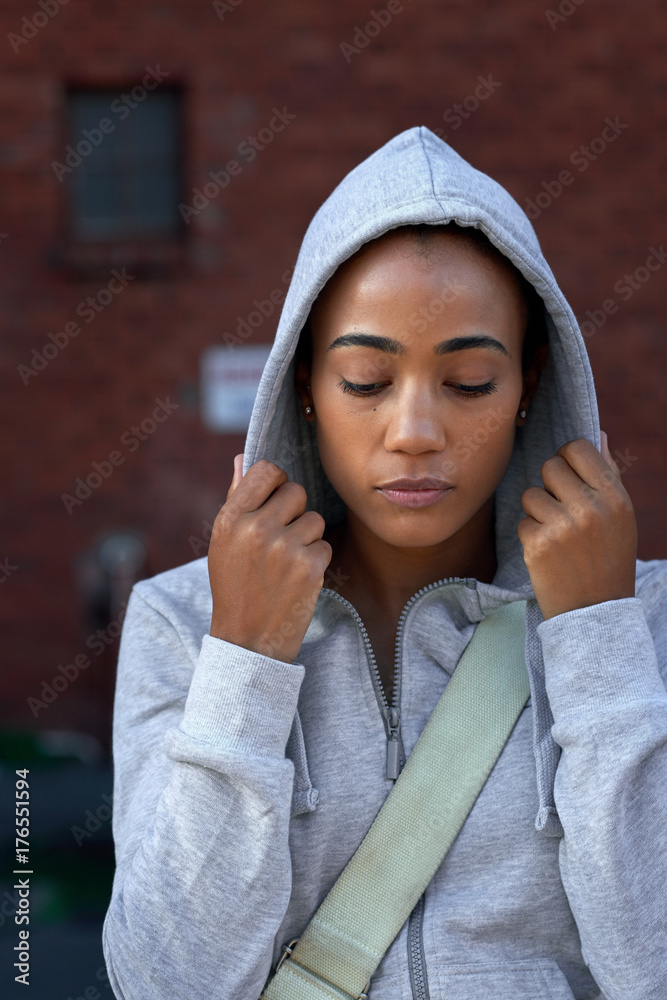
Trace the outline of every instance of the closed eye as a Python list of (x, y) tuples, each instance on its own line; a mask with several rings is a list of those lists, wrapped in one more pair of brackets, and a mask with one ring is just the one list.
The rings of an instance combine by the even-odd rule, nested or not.
[[(342, 391), (359, 396), (371, 396), (380, 393), (387, 383), (356, 384), (342, 378), (338, 384)], [(493, 393), (497, 388), (497, 383), (492, 381), (479, 385), (449, 384), (450, 388), (462, 396), (472, 398)]]
[(352, 383), (343, 378), (342, 378), (338, 384), (338, 385), (343, 391), (357, 395), (373, 395), (378, 392), (384, 387), (385, 383), (359, 384)]
[(465, 395), (474, 397), (476, 396), (487, 395), (497, 390), (497, 383), (492, 381), (481, 385), (474, 385), (474, 386), (458, 384), (453, 385), (453, 388)]

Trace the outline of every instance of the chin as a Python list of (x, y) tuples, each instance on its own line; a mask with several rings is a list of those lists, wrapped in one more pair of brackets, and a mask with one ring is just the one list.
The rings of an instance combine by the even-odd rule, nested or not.
[(441, 544), (457, 532), (460, 527), (459, 523), (453, 524), (450, 519), (446, 522), (441, 518), (426, 515), (424, 511), (410, 511), (408, 516), (393, 519), (393, 523), (388, 523), (387, 519), (366, 519), (365, 524), (370, 532), (387, 544), (400, 548), (431, 548)]

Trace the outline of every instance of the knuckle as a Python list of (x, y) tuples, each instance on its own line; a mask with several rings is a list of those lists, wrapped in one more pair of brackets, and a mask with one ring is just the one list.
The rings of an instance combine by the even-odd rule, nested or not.
[(579, 526), (586, 532), (592, 531), (597, 524), (599, 517), (597, 509), (591, 504), (582, 503), (579, 507), (577, 513), (577, 518)]
[(262, 535), (260, 536), (261, 542), (265, 545), (267, 550), (271, 557), (283, 559), (288, 549), (288, 540), (283, 532), (273, 533), (270, 537), (262, 525)]
[(542, 491), (539, 487), (531, 486), (524, 490), (521, 496), (522, 502), (529, 502), (538, 498), (542, 495)]
[(244, 537), (247, 542), (257, 545), (264, 545), (267, 541), (266, 534), (267, 536), (266, 528), (262, 520), (257, 517), (248, 518), (243, 530)]
[(267, 459), (259, 459), (248, 471), (253, 473), (253, 477), (257, 477), (261, 482), (276, 482), (282, 476), (287, 476), (281, 467)]
[(581, 488), (576, 493), (573, 499), (568, 502), (568, 510), (571, 516), (581, 519), (587, 518), (595, 510), (595, 495), (585, 488)]
[(312, 510), (310, 511), (306, 511), (302, 516), (304, 522), (308, 524), (312, 523), (313, 529), (316, 529), (321, 532), (325, 530), (326, 524), (324, 517), (317, 511)]
[(540, 560), (547, 556), (552, 547), (552, 539), (551, 532), (539, 531), (534, 534), (531, 542), (531, 546), (533, 558)]
[(547, 474), (555, 472), (562, 467), (565, 461), (562, 455), (558, 454), (553, 456), (552, 456), (545, 460), (541, 467), (542, 474), (547, 473)]
[(301, 585), (308, 583), (313, 579), (313, 561), (311, 555), (302, 546), (292, 561), (292, 570), (297, 583)]
[(293, 496), (294, 500), (304, 504), (307, 500), (307, 494), (305, 489), (301, 484), (294, 481), (286, 481), (281, 487), (280, 491)]
[(612, 468), (607, 468), (599, 474), (597, 486), (602, 489), (606, 486), (612, 486), (619, 482), (617, 472), (616, 474)]
[(267, 459), (259, 459), (253, 464), (252, 468), (260, 472), (274, 471), (277, 467), (274, 463)]
[(634, 516), (634, 508), (631, 499), (625, 490), (618, 490), (613, 492), (610, 498), (610, 504), (613, 512), (621, 516)]
[(572, 439), (564, 443), (558, 450), (558, 454), (564, 454), (562, 455), (582, 453), (587, 451), (590, 444), (591, 443), (582, 438), (575, 439)]
[(316, 563), (318, 574), (317, 579), (322, 581), (327, 568), (330, 564), (333, 553), (333, 549), (329, 543), (321, 538), (316, 544)]
[(211, 536), (212, 540), (217, 536), (225, 534), (229, 528), (234, 518), (233, 510), (225, 503), (219, 510), (214, 520), (211, 531)]

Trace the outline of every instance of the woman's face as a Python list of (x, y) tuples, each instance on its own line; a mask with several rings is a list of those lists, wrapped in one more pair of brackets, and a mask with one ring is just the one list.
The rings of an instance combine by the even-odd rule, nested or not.
[(338, 269), (312, 310), (313, 363), (310, 373), (302, 369), (298, 380), (301, 396), (312, 408), (322, 466), (349, 513), (374, 535), (397, 547), (435, 546), (454, 535), (489, 502), (509, 463), (520, 411), (531, 395), (522, 377), (521, 354), (527, 312), (514, 278), (495, 261), (481, 258), (450, 234), (435, 234), (427, 258), (418, 255), (412, 235), (392, 232), (368, 245)]

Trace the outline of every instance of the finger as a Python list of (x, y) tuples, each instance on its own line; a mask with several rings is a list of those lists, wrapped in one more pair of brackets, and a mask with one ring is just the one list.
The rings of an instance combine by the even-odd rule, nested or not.
[(545, 490), (538, 487), (530, 487), (521, 494), (521, 501), (524, 512), (535, 521), (541, 524), (551, 519), (557, 514), (562, 513), (562, 504), (555, 498)]
[(243, 467), (243, 453), (242, 453), (235, 456), (233, 462), (233, 476), (231, 484), (227, 493), (227, 498), (228, 500), (238, 485), (243, 476), (242, 465)]
[(238, 483), (228, 501), (234, 509), (241, 513), (247, 513), (257, 510), (262, 506), (275, 490), (288, 481), (287, 473), (277, 465), (265, 459), (262, 459), (252, 465)]
[(325, 572), (331, 561), (333, 553), (332, 546), (325, 539), (317, 539), (308, 546), (309, 552), (319, 561), (320, 573), (324, 577)]
[(613, 471), (604, 457), (591, 442), (584, 438), (581, 438), (568, 442), (559, 448), (557, 454), (563, 457), (584, 483), (594, 489), (603, 489), (620, 480), (620, 474)]
[(581, 501), (591, 497), (591, 487), (575, 471), (562, 455), (557, 454), (543, 463), (541, 470), (542, 478), (546, 492), (563, 504), (568, 504)]
[(517, 528), (517, 533), (521, 543), (524, 548), (529, 544), (535, 532), (541, 530), (541, 522), (537, 521), (533, 516), (528, 515), (519, 521)]
[(307, 504), (307, 495), (303, 486), (293, 481), (288, 481), (281, 484), (262, 506), (262, 517), (268, 518), (274, 523), (279, 523), (286, 527), (305, 512)]
[(295, 536), (302, 545), (309, 546), (314, 542), (321, 539), (326, 526), (324, 519), (317, 511), (306, 511), (296, 518), (287, 526), (287, 530)]

